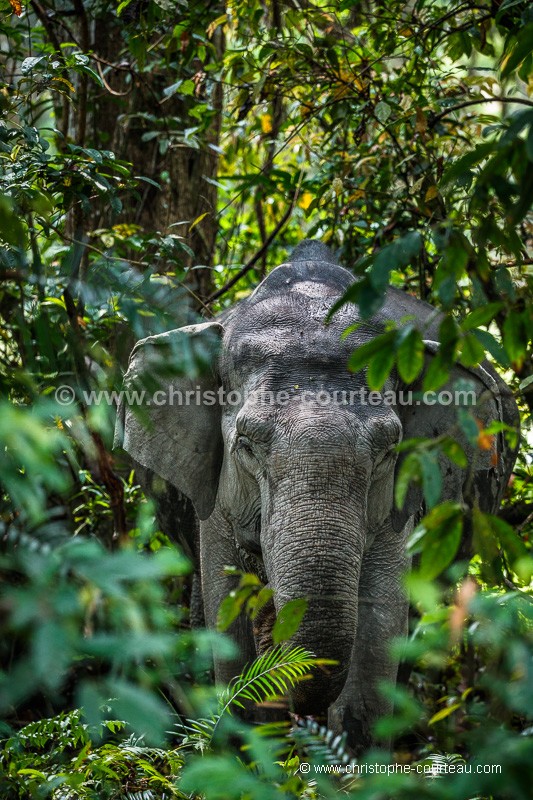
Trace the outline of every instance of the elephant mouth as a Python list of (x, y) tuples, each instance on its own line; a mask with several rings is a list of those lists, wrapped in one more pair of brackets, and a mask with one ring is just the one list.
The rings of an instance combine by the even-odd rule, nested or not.
[(263, 584), (267, 584), (268, 580), (262, 557), (258, 554), (245, 547), (237, 541), (235, 542), (240, 568), (247, 572), (257, 575), (260, 580)]

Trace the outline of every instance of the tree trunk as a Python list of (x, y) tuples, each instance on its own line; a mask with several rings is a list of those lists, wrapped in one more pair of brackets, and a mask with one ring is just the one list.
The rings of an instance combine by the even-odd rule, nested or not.
[[(191, 48), (197, 47), (191, 31), (185, 30), (175, 50), (170, 56), (157, 50), (158, 30), (154, 34), (155, 45), (142, 56), (132, 54), (124, 45), (125, 20), (105, 8), (89, 21), (82, 0), (72, 0), (74, 22), (69, 21), (79, 46), (95, 54), (90, 67), (96, 67), (104, 83), (103, 89), (82, 74), (77, 81), (77, 108), (69, 116), (68, 132), (70, 140), (82, 145), (89, 141), (92, 148), (112, 150), (117, 159), (133, 163), (133, 177), (142, 176), (160, 185), (139, 181), (137, 198), (129, 192), (120, 215), (97, 203), (91, 215), (71, 220), (70, 230), (78, 238), (80, 233), (111, 226), (120, 222), (137, 224), (145, 234), (176, 235), (194, 254), (185, 249), (179, 251), (179, 265), (188, 270), (186, 281), (197, 299), (196, 308), (213, 292), (212, 266), (217, 229), (217, 189), (218, 153), (222, 108), (222, 85), (203, 68), (223, 57), (224, 37), (220, 27), (215, 29), (211, 38), (212, 49), (204, 47), (201, 60)], [(215, 2), (206, 6), (195, 21), (198, 31), (204, 35), (209, 23), (224, 12)], [(143, 12), (142, 2), (133, 2), (130, 7), (129, 32), (130, 40)], [(194, 83), (193, 95), (176, 92), (168, 97), (164, 91), (181, 80)], [(207, 103), (206, 124), (188, 114), (200, 103)], [(69, 40), (68, 32), (58, 24), (55, 41)], [(184, 132), (196, 127), (194, 147), (187, 144)], [(178, 6), (175, 19), (168, 21), (167, 30), (180, 21)], [(144, 56), (152, 65), (150, 70), (141, 66)], [(47, 31), (56, 17), (50, 13)], [(202, 217), (190, 231), (192, 223)]]

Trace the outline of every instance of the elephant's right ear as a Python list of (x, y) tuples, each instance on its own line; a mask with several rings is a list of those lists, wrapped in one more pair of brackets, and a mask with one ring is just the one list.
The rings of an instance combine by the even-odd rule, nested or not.
[[(217, 392), (219, 387), (216, 364), (223, 328), (216, 321), (185, 327), (138, 341), (132, 352), (120, 402), (114, 445), (124, 449), (134, 460), (171, 484), (191, 500), (200, 519), (208, 519), (214, 508), (222, 459), (221, 408)], [(196, 378), (183, 375), (184, 370), (198, 373), (198, 362), (204, 366)]]

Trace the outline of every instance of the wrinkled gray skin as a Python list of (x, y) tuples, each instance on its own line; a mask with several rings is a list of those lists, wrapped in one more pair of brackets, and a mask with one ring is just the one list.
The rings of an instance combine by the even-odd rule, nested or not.
[[(426, 341), (428, 364), (438, 342), (438, 319), (432, 307), (392, 288), (381, 311), (342, 341), (341, 333), (359, 317), (356, 306), (346, 305), (326, 327), (323, 319), (332, 305), (354, 280), (320, 243), (302, 242), (289, 262), (276, 268), (247, 299), (214, 321), (142, 340), (132, 353), (127, 379), (129, 384), (169, 360), (169, 348), (179, 350), (184, 338), (220, 343), (219, 353), (210, 372), (197, 380), (165, 378), (176, 389), (235, 389), (248, 394), (258, 390), (289, 391), (292, 402), (279, 407), (252, 397), (236, 406), (197, 405), (148, 408), (149, 425), (129, 408), (124, 410), (124, 439), (117, 437), (137, 465), (145, 489), (158, 498), (160, 524), (199, 561), (206, 625), (214, 627), (219, 604), (235, 583), (222, 572), (226, 564), (256, 572), (273, 589), (276, 611), (292, 598), (308, 598), (308, 610), (293, 641), (322, 657), (336, 660), (339, 665), (302, 684), (291, 698), (297, 712), (317, 715), (329, 709), (329, 724), (347, 730), (351, 747), (358, 752), (372, 744), (371, 727), (378, 716), (391, 709), (376, 689), (381, 679), (395, 680), (397, 667), (387, 651), (390, 639), (406, 630), (407, 606), (400, 579), (408, 566), (405, 541), (424, 505), (419, 490), (411, 490), (401, 513), (393, 507), (393, 491), (397, 457), (394, 447), (400, 440), (417, 436), (435, 437), (452, 429), (456, 421), (455, 407), (419, 406), (322, 405), (320, 390), (354, 390), (365, 385), (363, 374), (353, 375), (345, 368), (351, 351), (380, 332), (385, 322), (414, 315)], [(464, 442), (473, 467), (467, 472), (444, 460), (445, 498), (478, 504), (483, 511), (496, 511), (516, 456), (498, 435), (493, 452), (477, 451)], [(507, 389), (488, 364), (474, 370), (457, 367), (449, 386), (458, 378), (470, 380), (484, 400), (476, 412), (481, 421), (500, 420), (517, 427), (517, 409)], [(238, 662), (216, 664), (217, 679), (230, 680), (268, 641), (268, 631), (253, 632), (247, 619), (240, 619), (231, 629), (242, 653)], [(384, 389), (403, 388), (393, 374)], [(305, 403), (298, 399), (304, 389), (310, 392)]]

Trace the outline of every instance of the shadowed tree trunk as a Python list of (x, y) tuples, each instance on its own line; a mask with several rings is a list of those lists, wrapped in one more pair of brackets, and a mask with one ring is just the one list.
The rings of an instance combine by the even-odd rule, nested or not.
[[(88, 19), (89, 4), (80, 0), (71, 0), (67, 12), (52, 0), (45, 5), (34, 0), (34, 8), (52, 44), (57, 48), (61, 42), (74, 41), (82, 51), (94, 54), (89, 65), (101, 76), (103, 87), (83, 74), (77, 81), (75, 113), (64, 103), (61, 126), (70, 141), (82, 146), (89, 141), (92, 147), (114, 151), (116, 158), (133, 163), (133, 175), (148, 178), (152, 183), (139, 181), (137, 198), (127, 197), (121, 212), (97, 205), (83, 217), (80, 209), (75, 212), (69, 226), (71, 235), (78, 239), (91, 230), (110, 227), (118, 222), (135, 223), (145, 233), (179, 236), (188, 249), (179, 250), (180, 267), (189, 268), (187, 282), (199, 301), (206, 299), (214, 290), (211, 272), (217, 229), (217, 174), (223, 87), (216, 76), (216, 66), (223, 54), (224, 38), (221, 26), (208, 27), (224, 13), (224, 7), (216, 3), (199, 5), (194, 16), (188, 9), (186, 20), (181, 18), (179, 4), (170, 12), (164, 22), (144, 19), (149, 5), (143, 0), (134, 0), (118, 20), (114, 3), (92, 8)], [(160, 40), (177, 25), (182, 32), (160, 47)], [(150, 27), (149, 40), (143, 39), (140, 31)], [(196, 115), (199, 104), (205, 107), (199, 119)]]

